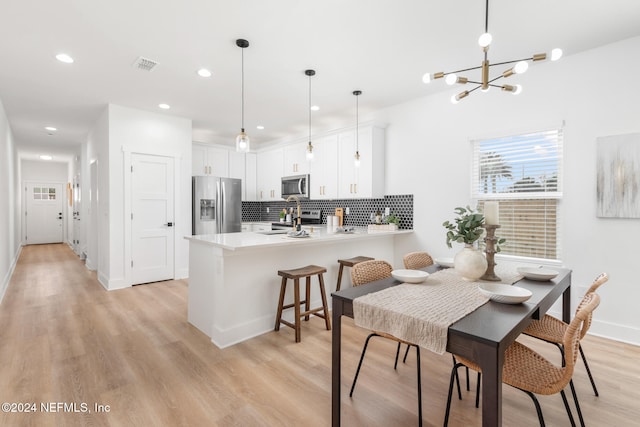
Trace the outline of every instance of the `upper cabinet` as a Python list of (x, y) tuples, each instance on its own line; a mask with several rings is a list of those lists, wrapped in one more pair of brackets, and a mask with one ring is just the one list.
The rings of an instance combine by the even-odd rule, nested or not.
[(334, 199), (338, 197), (338, 135), (334, 134), (313, 141), (314, 151), (314, 159), (309, 163), (310, 179), (310, 199)]
[(341, 132), (338, 136), (338, 175), (339, 179), (338, 192), (338, 198), (378, 198), (384, 196), (384, 129), (374, 125), (360, 125), (359, 130), (359, 137), (357, 143), (357, 149), (360, 155), (360, 167), (355, 166), (356, 141), (355, 134), (355, 129)]
[(204, 175), (208, 175), (224, 177), (229, 177), (229, 166), (228, 149), (211, 146), (205, 144), (193, 143), (192, 146), (192, 175), (197, 176)]
[[(308, 141), (303, 143), (296, 143), (283, 148), (284, 164), (284, 176), (288, 176), (302, 174), (308, 174), (310, 169), (309, 161), (307, 160), (306, 155), (308, 145)], [(315, 149), (315, 142), (314, 144), (313, 143)]]
[(281, 200), (281, 179), (283, 175), (283, 148), (259, 152), (257, 155), (257, 174), (256, 178), (257, 184), (257, 201), (266, 201)]
[(247, 153), (243, 153), (230, 150), (228, 151), (229, 165), (229, 178), (237, 178), (242, 180), (242, 201), (256, 201), (256, 154), (251, 152)]

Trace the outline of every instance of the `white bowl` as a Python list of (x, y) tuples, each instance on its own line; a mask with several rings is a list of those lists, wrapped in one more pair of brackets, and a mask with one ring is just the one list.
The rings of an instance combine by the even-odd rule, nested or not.
[(454, 266), (454, 258), (435, 258), (434, 261), (437, 264), (443, 267), (449, 268), (453, 268)]
[(518, 267), (517, 272), (522, 275), (526, 278), (531, 280), (542, 281), (548, 281), (554, 278), (559, 274), (558, 271), (540, 266), (541, 267)]
[(511, 285), (491, 283), (481, 283), (479, 287), (480, 292), (494, 301), (507, 304), (517, 304), (528, 300), (532, 296), (532, 292), (526, 289)]
[(429, 273), (419, 270), (413, 270), (404, 269), (400, 270), (393, 270), (391, 273), (394, 278), (403, 282), (410, 283), (419, 283), (424, 282), (429, 275)]

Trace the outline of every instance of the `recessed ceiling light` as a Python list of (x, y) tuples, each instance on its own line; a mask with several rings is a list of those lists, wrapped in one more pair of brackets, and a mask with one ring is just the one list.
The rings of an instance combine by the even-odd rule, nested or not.
[(264, 130), (265, 127), (261, 125), (259, 125), (255, 127), (259, 130)]
[(56, 55), (56, 59), (64, 63), (73, 63), (74, 61), (74, 59), (70, 56), (69, 55), (64, 53), (61, 53)]
[(38, 157), (42, 160), (52, 160), (52, 156), (48, 155), (41, 155)]
[(321, 108), (319, 106), (315, 105), (313, 106), (312, 106), (309, 108), (313, 111), (317, 111)]
[(45, 126), (45, 130), (53, 132), (57, 131), (57, 128), (51, 126), (47, 126), (46, 128)]
[(202, 77), (211, 77), (212, 73), (208, 69), (202, 68), (197, 71), (198, 75)]
[(158, 105), (159, 108), (164, 109), (170, 109), (170, 105), (169, 105), (165, 103), (162, 103)]

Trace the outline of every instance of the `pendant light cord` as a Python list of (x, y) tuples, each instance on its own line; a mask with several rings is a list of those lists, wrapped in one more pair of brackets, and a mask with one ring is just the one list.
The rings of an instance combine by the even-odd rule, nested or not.
[(312, 112), (311, 107), (311, 75), (309, 75), (309, 95), (308, 102), (309, 112), (308, 120), (309, 140), (309, 144), (311, 141), (311, 116)]
[(359, 95), (356, 95), (356, 151), (358, 154), (359, 150), (359, 99)]
[(241, 48), (241, 128), (244, 133), (244, 48)]

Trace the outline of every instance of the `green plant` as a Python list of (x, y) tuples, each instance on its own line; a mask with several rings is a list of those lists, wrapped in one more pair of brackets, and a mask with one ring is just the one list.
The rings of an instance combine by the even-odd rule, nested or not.
[(460, 207), (455, 208), (454, 211), (457, 215), (453, 223), (449, 221), (444, 221), (443, 226), (447, 229), (446, 240), (447, 245), (450, 249), (453, 242), (472, 244), (476, 241), (483, 235), (484, 231), (482, 227), (484, 223), (484, 215), (474, 211), (471, 207), (467, 206), (466, 208)]
[(397, 226), (399, 226), (400, 220), (398, 216), (394, 213), (391, 213), (391, 214), (387, 216), (386, 220), (388, 224), (394, 224)]
[(279, 216), (281, 219), (284, 219), (286, 215), (286, 209), (283, 209), (284, 210), (280, 211)]

